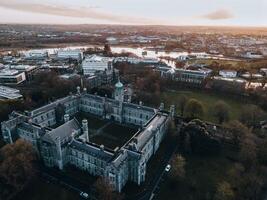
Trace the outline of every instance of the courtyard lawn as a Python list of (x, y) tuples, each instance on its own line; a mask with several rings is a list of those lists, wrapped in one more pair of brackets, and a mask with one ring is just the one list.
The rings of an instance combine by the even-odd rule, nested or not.
[(124, 126), (114, 123), (110, 123), (100, 131), (100, 133), (96, 135), (89, 139), (94, 143), (95, 143), (99, 145), (103, 144), (105, 146), (111, 149), (115, 149), (117, 147), (122, 147), (127, 141), (131, 139), (131, 138), (137, 131), (137, 129)]
[(229, 175), (227, 173), (234, 163), (231, 161), (223, 157), (212, 157), (190, 156), (186, 156), (186, 174), (185, 181), (181, 181), (180, 183), (173, 181), (169, 171), (165, 179), (160, 186), (160, 191), (157, 195), (155, 199), (160, 200), (162, 199), (167, 200), (173, 200), (177, 199), (182, 200), (199, 200), (212, 199), (212, 196), (216, 190), (217, 185), (221, 182), (230, 179)]
[(162, 93), (161, 97), (161, 101), (164, 102), (167, 107), (168, 108), (171, 104), (175, 104), (176, 106), (176, 110), (177, 114), (180, 114), (180, 108), (178, 107), (179, 103), (179, 98), (183, 95), (187, 96), (189, 98), (187, 99), (193, 98), (198, 100), (201, 101), (204, 106), (205, 109), (204, 120), (213, 122), (217, 122), (217, 120), (213, 115), (213, 110), (214, 106), (217, 101), (222, 100), (228, 104), (230, 109), (230, 120), (232, 120), (239, 119), (241, 112), (243, 108), (249, 102), (243, 102), (232, 97), (212, 93), (208, 93), (201, 91), (180, 90), (182, 91), (170, 91)]
[(79, 113), (75, 115), (75, 118), (81, 123), (83, 119), (87, 119), (88, 121), (88, 125), (89, 129), (98, 129), (105, 125), (108, 122), (104, 120), (90, 114), (86, 113), (79, 112)]

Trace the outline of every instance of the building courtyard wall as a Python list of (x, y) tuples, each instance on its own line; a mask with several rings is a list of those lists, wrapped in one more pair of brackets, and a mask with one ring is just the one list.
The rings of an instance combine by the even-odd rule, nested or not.
[[(145, 181), (146, 167), (148, 160), (155, 154), (161, 143), (167, 130), (169, 121), (171, 117), (170, 113), (141, 105), (134, 104), (122, 101), (123, 98), (116, 100), (89, 94), (82, 92), (78, 89), (77, 94), (70, 95), (35, 110), (21, 114), (14, 112), (10, 115), (10, 120), (1, 123), (2, 135), (6, 142), (12, 143), (16, 137), (24, 139), (32, 143), (34, 147), (47, 167), (55, 167), (62, 169), (67, 165), (72, 165), (95, 176), (101, 176), (107, 178), (117, 191), (121, 191), (124, 185), (129, 181), (133, 181), (139, 185)], [(108, 120), (112, 120), (118, 123), (137, 126), (140, 129), (122, 147), (112, 150), (107, 148), (103, 145), (98, 145), (86, 140), (87, 135), (73, 115), (79, 112), (85, 112), (102, 118)], [(62, 109), (61, 117), (67, 113), (68, 117), (63, 117), (66, 121), (56, 128), (51, 128), (59, 123), (58, 116)]]

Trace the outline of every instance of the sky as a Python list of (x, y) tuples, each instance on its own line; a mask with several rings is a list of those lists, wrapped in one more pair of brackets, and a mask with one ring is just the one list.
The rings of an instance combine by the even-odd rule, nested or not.
[(55, 0), (0, 0), (0, 23), (55, 24), (119, 24), (142, 25), (197, 25), (220, 26), (250, 26), (267, 27), (267, 0), (178, 0)]

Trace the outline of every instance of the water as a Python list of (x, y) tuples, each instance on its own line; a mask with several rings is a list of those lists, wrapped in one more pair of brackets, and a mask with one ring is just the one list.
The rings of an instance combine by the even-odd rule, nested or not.
[[(135, 47), (115, 46), (111, 46), (111, 49), (113, 53), (118, 53), (129, 52), (134, 54), (138, 56), (138, 57), (147, 58), (151, 58), (160, 60), (164, 63), (173, 68), (175, 68), (175, 63), (174, 59), (176, 59), (182, 56), (189, 56), (187, 55), (196, 56), (197, 58), (216, 59), (233, 60), (235, 59), (225, 57), (222, 55), (213, 55), (203, 52), (195, 52), (191, 53), (185, 52), (174, 52), (156, 51), (149, 47)], [(95, 45), (87, 45), (83, 46), (68, 46), (64, 48), (44, 48), (43, 50), (47, 50), (49, 54), (54, 54), (60, 49), (65, 49), (63, 50), (72, 49), (80, 49), (95, 48), (95, 47), (99, 48), (103, 48), (103, 46)], [(164, 59), (160, 59), (160, 57), (170, 58), (171, 60)], [(30, 51), (31, 50), (26, 50), (28, 51), (21, 51), (22, 53), (26, 53)], [(142, 53), (146, 52), (146, 54), (145, 55)]]

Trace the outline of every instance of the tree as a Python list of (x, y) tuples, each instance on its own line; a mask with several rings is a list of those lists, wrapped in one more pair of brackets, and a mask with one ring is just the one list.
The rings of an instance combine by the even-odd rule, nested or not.
[(186, 161), (184, 157), (178, 154), (178, 155), (175, 156), (172, 161), (172, 173), (174, 177), (179, 179), (184, 178), (185, 174), (185, 169)]
[(183, 125), (180, 132), (181, 136), (181, 145), (184, 149), (187, 152), (191, 152), (197, 154), (202, 154), (207, 155), (216, 154), (220, 153), (221, 149), (221, 143), (213, 137), (213, 134), (209, 132), (209, 129), (205, 123), (198, 119), (195, 119), (186, 124)]
[(240, 122), (236, 120), (232, 121), (230, 121), (227, 125), (226, 123), (226, 127), (229, 131), (229, 133), (230, 135), (228, 136), (232, 137), (233, 142), (237, 145), (240, 145), (243, 140), (246, 136), (246, 135), (250, 134), (250, 130), (245, 125)]
[(255, 142), (254, 135), (250, 134), (247, 134), (243, 140), (241, 142), (239, 156), (240, 161), (242, 162), (244, 166), (247, 170), (253, 168), (257, 163), (257, 148)]
[(114, 187), (104, 178), (100, 177), (101, 178), (98, 178), (94, 185), (95, 189), (95, 195), (96, 199), (103, 200), (121, 200), (123, 199), (123, 195), (118, 193), (119, 192), (114, 191)]
[(0, 199), (10, 199), (20, 191), (28, 184), (35, 174), (33, 162), (36, 160), (36, 156), (31, 144), (19, 138), (14, 144), (8, 144), (3, 147), (0, 151)]
[(258, 155), (258, 159), (261, 164), (267, 165), (267, 140), (265, 139), (262, 143), (258, 145), (258, 153), (257, 151)]
[(220, 183), (217, 188), (214, 198), (214, 200), (233, 200), (235, 195), (234, 196), (234, 192), (231, 186), (228, 182), (224, 181)]
[(250, 127), (254, 127), (258, 125), (260, 122), (260, 121), (265, 119), (266, 118), (266, 114), (262, 109), (255, 105), (246, 105), (242, 110), (240, 117), (240, 121)]
[(104, 55), (107, 56), (111, 55), (112, 53), (111, 48), (109, 44), (105, 44), (104, 47)]
[(182, 116), (184, 116), (185, 107), (188, 100), (187, 96), (183, 95), (181, 95), (178, 102), (180, 110), (181, 117)]
[(214, 115), (218, 120), (218, 121), (221, 125), (222, 123), (229, 120), (229, 106), (223, 101), (220, 101), (216, 102), (216, 103), (214, 107)]
[(195, 99), (190, 99), (187, 103), (185, 108), (185, 112), (188, 118), (189, 117), (193, 119), (194, 118), (199, 118), (203, 117), (204, 113), (204, 108), (203, 104), (199, 101)]

